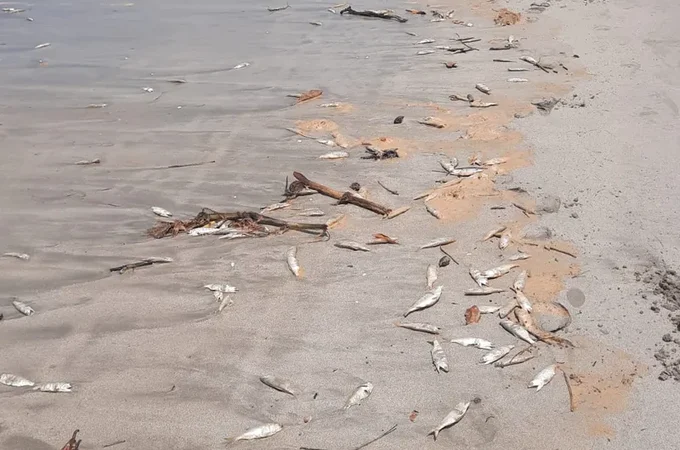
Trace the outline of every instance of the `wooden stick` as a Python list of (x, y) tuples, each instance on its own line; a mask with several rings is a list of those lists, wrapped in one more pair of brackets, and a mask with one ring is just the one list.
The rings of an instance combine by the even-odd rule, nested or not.
[(381, 215), (386, 216), (391, 212), (391, 209), (366, 199), (361, 198), (350, 192), (341, 192), (319, 183), (310, 180), (302, 174), (294, 171), (293, 176), (305, 186), (320, 193), (321, 194), (338, 200), (339, 204), (349, 203), (364, 208)]
[(460, 265), (449, 253), (444, 250), (442, 246), (439, 247), (440, 251), (441, 251), (453, 261), (456, 265)]
[(200, 214), (204, 214), (208, 222), (215, 221), (251, 219), (254, 222), (264, 225), (269, 225), (298, 231), (313, 230), (321, 230), (325, 232), (327, 229), (327, 224), (289, 222), (284, 220), (277, 219), (254, 212), (242, 212), (224, 213), (213, 211), (205, 208)]
[(566, 250), (555, 247), (549, 244), (547, 244), (543, 246), (546, 250), (553, 251), (567, 255), (573, 258), (577, 258), (577, 256), (573, 253)]
[(149, 169), (151, 170), (156, 170), (167, 169), (180, 168), (197, 166), (216, 163), (215, 159), (214, 160), (206, 161), (193, 163), (181, 164), (177, 164), (165, 166), (153, 167)]
[(562, 372), (568, 391), (569, 397), (570, 408), (570, 412), (574, 412), (575, 410), (575, 405), (573, 393), (570, 381), (567, 374), (564, 370), (560, 368)]
[(395, 431), (397, 427), (396, 423), (394, 426), (387, 431), (376, 438), (370, 441), (366, 442), (366, 443), (354, 448), (353, 450), (360, 450), (377, 441), (381, 439)]
[(387, 187), (382, 183), (379, 181), (376, 182), (387, 191), (392, 194), (397, 196), (399, 195), (398, 191), (394, 190), (391, 189)]

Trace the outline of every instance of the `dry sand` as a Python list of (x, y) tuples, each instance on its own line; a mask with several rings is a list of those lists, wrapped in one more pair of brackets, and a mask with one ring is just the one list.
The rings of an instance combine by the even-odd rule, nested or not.
[[(233, 448), (352, 449), (398, 424), (395, 431), (368, 449), (456, 448), (519, 449), (677, 448), (680, 395), (674, 380), (661, 382), (653, 355), (662, 335), (673, 329), (665, 314), (652, 312), (653, 287), (642, 283), (647, 272), (680, 266), (677, 200), (678, 43), (674, 31), (680, 7), (670, 1), (556, 1), (542, 12), (529, 11), (529, 2), (472, 2), (437, 5), (474, 28), (411, 15), (407, 24), (330, 14), (324, 2), (299, 1), (283, 12), (267, 13), (268, 2), (185, 2), (1, 4), (29, 11), (0, 15), (0, 134), (3, 184), (0, 199), (0, 252), (28, 252), (30, 261), (0, 257), (1, 370), (39, 381), (69, 381), (75, 386), (72, 394), (44, 394), (0, 385), (0, 449), (41, 450), (60, 448), (78, 427), (86, 450), (118, 442), (114, 449), (219, 449), (225, 440), (261, 423), (276, 421), (285, 429), (269, 440), (234, 443)], [(230, 241), (185, 236), (154, 240), (143, 234), (155, 221), (150, 206), (163, 206), (180, 218), (191, 218), (203, 205), (219, 210), (252, 210), (281, 200), (285, 178), (295, 170), (340, 190), (356, 181), (367, 187), (371, 199), (395, 207), (412, 204), (411, 211), (391, 221), (317, 195), (294, 200), (294, 208), (322, 208), (330, 216), (348, 215), (329, 243), (309, 243), (311, 237), (292, 232), (266, 238)], [(534, 257), (519, 264), (531, 272), (526, 293), (537, 302), (559, 301), (570, 309), (574, 323), (559, 334), (577, 344), (569, 351), (541, 344), (538, 358), (503, 370), (476, 364), (482, 353), (453, 345), (447, 339), (472, 335), (501, 344), (519, 343), (485, 315), (479, 324), (464, 326), (464, 312), (471, 304), (503, 304), (511, 294), (475, 298), (461, 296), (472, 285), (467, 267), (493, 267), (520, 247)], [(445, 287), (439, 304), (409, 318), (438, 325), (452, 371), (438, 375), (431, 364), (429, 336), (393, 326), (425, 289), (425, 269), (442, 255), (437, 249), (417, 251), (419, 245), (443, 235), (458, 239), (446, 249), (461, 263), (440, 269), (439, 282)], [(437, 222), (413, 196), (434, 186), (442, 154), (465, 163), (478, 152), (483, 159), (507, 155), (511, 162), (442, 192), (432, 203), (444, 216)], [(285, 131), (292, 126), (349, 143), (370, 142), (382, 148), (399, 147), (402, 159), (379, 162), (362, 160), (363, 147), (352, 147), (347, 161), (317, 160), (329, 148)], [(455, 35), (480, 37), (479, 52), (416, 56), (418, 39), (431, 38), (446, 46)], [(575, 411), (570, 413), (567, 389), (560, 376), (538, 393), (525, 387), (537, 371), (557, 360), (571, 376)], [(490, 60), (526, 54), (565, 66), (556, 73), (505, 71), (509, 65)], [(371, 253), (356, 253), (331, 246), (338, 238), (366, 242), (378, 231), (399, 238), (401, 245), (376, 246)], [(463, 420), (434, 441), (425, 435), (459, 402), (477, 399)], [(553, 244), (576, 252), (577, 259), (530, 244), (521, 231), (549, 226)], [(217, 316), (215, 301), (202, 285), (225, 282), (239, 287), (232, 305)], [(176, 262), (113, 275), (107, 268), (152, 256), (172, 257)], [(563, 200), (558, 213), (526, 217), (511, 202), (539, 207), (548, 195)], [(503, 252), (480, 237), (501, 223), (513, 230), (514, 242)], [(367, 380), (376, 387), (368, 400), (346, 412), (340, 409), (353, 390)], [(293, 381), (296, 399), (266, 387), (257, 379), (266, 373)], [(501, 103), (496, 109), (476, 110), (447, 98), (455, 93)], [(285, 265), (285, 251), (295, 244), (306, 277), (295, 280)], [(529, 102), (553, 95), (566, 100), (549, 115), (538, 114)], [(505, 7), (523, 14), (519, 25), (494, 26), (495, 10)], [(287, 94), (322, 88), (323, 97), (298, 105)], [(522, 42), (518, 51), (486, 52), (511, 34)], [(359, 7), (426, 8), (416, 3), (374, 1)], [(23, 317), (10, 304), (16, 298), (34, 307), (36, 315)], [(586, 293), (584, 304), (570, 305), (565, 292), (572, 287)], [(416, 123), (428, 115), (447, 123), (440, 131)], [(211, 160), (209, 165), (163, 170), (155, 167)], [(479, 81), (493, 88), (491, 97), (474, 90)], [(270, 215), (292, 219), (297, 211), (285, 208)], [(75, 166), (76, 160), (102, 158), (99, 165)], [(378, 179), (401, 193), (394, 197), (377, 184)], [(490, 283), (506, 288), (514, 274)], [(529, 83), (507, 83), (514, 76), (529, 78)], [(442, 63), (453, 59), (460, 67), (446, 70)], [(342, 108), (321, 108), (326, 102), (342, 102)], [(391, 124), (396, 115), (407, 116), (402, 125)]]

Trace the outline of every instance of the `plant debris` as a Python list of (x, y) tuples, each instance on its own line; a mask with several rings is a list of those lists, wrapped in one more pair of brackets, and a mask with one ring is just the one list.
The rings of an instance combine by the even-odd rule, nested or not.
[(400, 23), (404, 23), (408, 21), (408, 19), (403, 18), (395, 14), (389, 10), (371, 10), (359, 11), (355, 10), (350, 6), (348, 6), (340, 12), (340, 15), (346, 14), (353, 15), (375, 18), (385, 19), (390, 20), (394, 20)]
[(370, 146), (366, 146), (365, 150), (367, 155), (361, 157), (361, 159), (368, 159), (379, 160), (397, 158), (399, 157), (398, 150), (397, 148), (387, 149), (383, 150), (375, 147)]
[(169, 258), (159, 258), (151, 257), (138, 262), (130, 263), (108, 269), (112, 272), (118, 272), (122, 274), (126, 271), (129, 270), (141, 267), (148, 266), (155, 264), (161, 264), (173, 262), (173, 259)]
[(479, 308), (475, 305), (473, 305), (465, 311), (465, 319), (466, 325), (474, 324), (479, 322), (481, 317), (481, 314)]
[(83, 440), (76, 440), (77, 436), (77, 434), (81, 431), (77, 429), (73, 432), (71, 439), (63, 446), (61, 450), (79, 450), (80, 445), (82, 441)]
[(297, 98), (296, 104), (297, 102), (297, 104), (301, 103), (314, 99), (321, 96), (323, 93), (323, 91), (315, 89), (305, 92), (294, 96)]

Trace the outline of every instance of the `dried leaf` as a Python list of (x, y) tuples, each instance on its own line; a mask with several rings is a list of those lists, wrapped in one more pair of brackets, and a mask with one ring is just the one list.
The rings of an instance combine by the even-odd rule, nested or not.
[(479, 308), (475, 305), (473, 305), (465, 311), (465, 317), (466, 325), (477, 323), (480, 321), (481, 314)]
[(297, 100), (297, 103), (301, 103), (321, 96), (323, 92), (320, 90), (311, 90), (300, 94), (300, 95)]
[(409, 420), (414, 423), (420, 411), (414, 410), (409, 414)]
[(81, 440), (76, 440), (77, 434), (80, 432), (77, 428), (73, 433), (72, 437), (64, 446), (61, 450), (78, 450), (81, 442)]

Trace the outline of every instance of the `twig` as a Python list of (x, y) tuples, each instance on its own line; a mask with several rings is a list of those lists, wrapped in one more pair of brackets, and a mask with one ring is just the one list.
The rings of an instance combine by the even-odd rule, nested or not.
[(360, 450), (377, 441), (385, 437), (395, 431), (397, 427), (396, 423), (393, 427), (376, 438), (371, 440), (367, 442), (366, 443), (354, 448), (353, 450)]
[(382, 183), (379, 181), (376, 182), (387, 191), (392, 194), (397, 196), (399, 195), (398, 191), (394, 190), (391, 189), (387, 187)]
[(318, 139), (301, 131), (293, 128), (285, 128), (286, 130), (303, 137), (310, 139)]
[(460, 265), (449, 253), (444, 250), (442, 246), (440, 246), (439, 249), (447, 256), (457, 265)]
[(105, 445), (104, 444), (102, 448), (107, 448), (112, 447), (118, 445), (119, 445), (126, 442), (126, 440), (119, 440), (121, 441), (117, 441), (110, 444)]
[(351, 6), (346, 7), (348, 8), (343, 9), (340, 13), (341, 16), (346, 13), (351, 15), (355, 15), (367, 17), (379, 18), (384, 19), (395, 20), (401, 23), (405, 23), (408, 19), (403, 18), (395, 14), (390, 13), (381, 11), (371, 11), (373, 10), (359, 11), (353, 10)]
[(285, 6), (281, 7), (269, 7), (267, 8), (269, 12), (273, 12), (280, 11), (290, 8), (290, 4), (289, 6), (288, 2)]
[(573, 258), (577, 258), (577, 256), (573, 253), (566, 250), (555, 247), (549, 244), (547, 244), (543, 246), (546, 250), (555, 251), (569, 256)]
[(535, 214), (536, 213), (532, 210), (520, 204), (513, 202), (513, 206), (514, 206), (519, 209), (528, 217), (531, 215)]
[(154, 264), (158, 264), (169, 263), (173, 260), (169, 258), (148, 258), (141, 261), (125, 264), (121, 266), (110, 268), (110, 272), (120, 272), (121, 274), (128, 270), (133, 269), (140, 267), (149, 266)]
[(573, 393), (570, 381), (568, 376), (566, 372), (561, 368), (560, 369), (562, 372), (568, 391), (569, 396), (570, 412), (574, 412), (575, 410), (575, 406)]
[(210, 161), (206, 161), (193, 163), (181, 164), (177, 164), (165, 166), (152, 167), (147, 170), (154, 170), (171, 169), (178, 168), (191, 167), (203, 165), (216, 163), (215, 159)]

